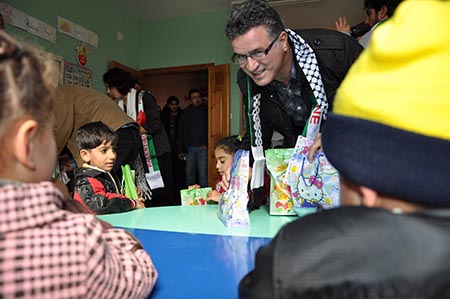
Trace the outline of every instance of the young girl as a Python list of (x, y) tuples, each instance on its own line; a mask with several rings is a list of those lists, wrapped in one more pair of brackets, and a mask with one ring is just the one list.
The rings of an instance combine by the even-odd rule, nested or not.
[(221, 194), (227, 190), (230, 177), (230, 171), (233, 164), (233, 158), (236, 151), (243, 148), (240, 136), (229, 136), (221, 139), (215, 144), (214, 148), (215, 150), (216, 166), (219, 176), (216, 186), (215, 190), (208, 192), (207, 196), (207, 200), (212, 200), (218, 202)]
[(130, 298), (147, 298), (152, 289), (157, 277), (157, 273), (149, 256), (135, 238), (123, 230), (113, 228), (93, 215), (73, 212), (84, 212), (84, 208), (72, 200), (64, 201), (63, 194), (56, 185), (50, 182), (56, 159), (56, 149), (53, 131), (53, 101), (51, 100), (50, 71), (46, 71), (36, 56), (18, 44), (4, 32), (0, 30), (0, 236), (0, 298), (123, 298), (125, 293)]

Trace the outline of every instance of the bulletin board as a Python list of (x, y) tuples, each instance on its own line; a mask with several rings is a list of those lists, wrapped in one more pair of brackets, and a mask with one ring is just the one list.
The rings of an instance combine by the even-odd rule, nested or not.
[(82, 67), (76, 64), (65, 61), (64, 64), (64, 83), (67, 84), (77, 85), (87, 87), (92, 87), (92, 70)]

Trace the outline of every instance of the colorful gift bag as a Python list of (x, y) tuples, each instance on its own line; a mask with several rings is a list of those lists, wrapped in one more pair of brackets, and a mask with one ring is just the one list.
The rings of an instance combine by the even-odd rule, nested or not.
[(283, 181), (291, 186), (292, 197), (294, 201), (294, 209), (297, 214), (301, 216), (315, 210), (319, 204), (326, 209), (339, 206), (340, 202), (339, 195), (340, 189), (338, 172), (329, 162), (322, 151), (315, 154), (314, 159), (312, 163), (308, 162), (307, 155), (312, 142), (303, 136), (299, 136), (291, 158)]
[(247, 208), (249, 198), (248, 195), (248, 183), (250, 167), (249, 166), (249, 151), (242, 150), (238, 150), (235, 154), (230, 176), (231, 177), (228, 190), (222, 194), (219, 200), (218, 215), (219, 219), (228, 227), (231, 226), (249, 226), (249, 214)]
[(270, 215), (296, 215), (293, 206), (294, 206), (291, 193), (291, 187), (287, 184), (283, 183), (283, 178), (294, 149), (292, 147), (287, 149), (269, 149), (265, 151), (266, 161), (266, 165), (270, 173), (270, 206), (269, 211)]
[(186, 206), (203, 205), (207, 204), (207, 193), (213, 189), (211, 187), (207, 187), (205, 188), (198, 188), (186, 189), (180, 190), (180, 193), (182, 206)]

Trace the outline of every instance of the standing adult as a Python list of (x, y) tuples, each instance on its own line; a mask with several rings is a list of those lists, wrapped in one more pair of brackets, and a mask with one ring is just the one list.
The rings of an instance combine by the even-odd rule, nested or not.
[(188, 94), (190, 105), (183, 110), (182, 125), (179, 132), (181, 136), (183, 153), (187, 153), (186, 168), (186, 180), (185, 185), (189, 186), (197, 184), (203, 188), (208, 186), (208, 107), (202, 103), (202, 99), (200, 91), (197, 89), (191, 89)]
[[(331, 109), (336, 90), (352, 64), (363, 50), (356, 40), (343, 33), (328, 29), (291, 30), (285, 27), (278, 13), (265, 0), (249, 0), (233, 8), (226, 25), (226, 36), (230, 40), (233, 51), (232, 61), (240, 66), (237, 76), (239, 87), (244, 99), (245, 115), (249, 115), (248, 126), (244, 139), (251, 141), (253, 158), (253, 173), (251, 182), (252, 200), (256, 207), (261, 205), (264, 167), (264, 149), (270, 148), (272, 137), (276, 130), (284, 137), (282, 147), (288, 148), (294, 146), (298, 135), (304, 134), (313, 140), (319, 131), (322, 121), (326, 120), (327, 110)], [(313, 108), (315, 115), (308, 124)]]
[(180, 202), (180, 197), (179, 191), (183, 188), (185, 179), (185, 174), (186, 162), (180, 158), (180, 154), (182, 151), (181, 141), (179, 137), (178, 131), (180, 130), (182, 113), (183, 109), (179, 107), (179, 99), (175, 96), (170, 96), (167, 100), (165, 105), (162, 110), (160, 116), (162, 122), (166, 130), (167, 136), (168, 134), (171, 149), (173, 181), (174, 189), (174, 195), (177, 201)]
[(170, 144), (164, 127), (160, 119), (158, 106), (156, 100), (150, 91), (144, 89), (139, 91), (135, 90), (135, 80), (131, 74), (119, 68), (112, 68), (103, 75), (103, 80), (106, 86), (108, 95), (118, 100), (119, 106), (134, 120), (139, 124), (139, 130), (141, 134), (150, 134), (152, 138), (156, 152), (157, 160), (164, 187), (160, 188), (152, 189), (152, 201), (146, 201), (146, 206), (164, 206), (174, 204), (172, 177), (172, 166), (170, 152)]

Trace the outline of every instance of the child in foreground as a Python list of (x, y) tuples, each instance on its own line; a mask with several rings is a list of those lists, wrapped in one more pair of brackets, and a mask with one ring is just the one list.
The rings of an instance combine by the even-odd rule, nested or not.
[(32, 298), (36, 299), (53, 298), (106, 298), (147, 298), (152, 290), (158, 275), (150, 258), (139, 242), (129, 233), (121, 229), (117, 229), (89, 214), (85, 213), (85, 208), (75, 201), (64, 199), (64, 185), (50, 182), (56, 161), (56, 149), (53, 131), (53, 108), (51, 80), (51, 70), (46, 70), (37, 56), (17, 43), (4, 32), (0, 30), (0, 214), (0, 298)]
[(75, 169), (75, 181), (74, 199), (80, 202), (96, 214), (106, 214), (124, 212), (137, 208), (144, 208), (144, 198), (132, 199), (120, 194), (118, 183), (111, 173), (116, 157), (115, 147), (117, 142), (117, 134), (110, 128), (102, 122), (91, 122), (80, 127), (77, 133), (77, 144), (80, 152), (80, 156), (85, 163), (81, 168)]

